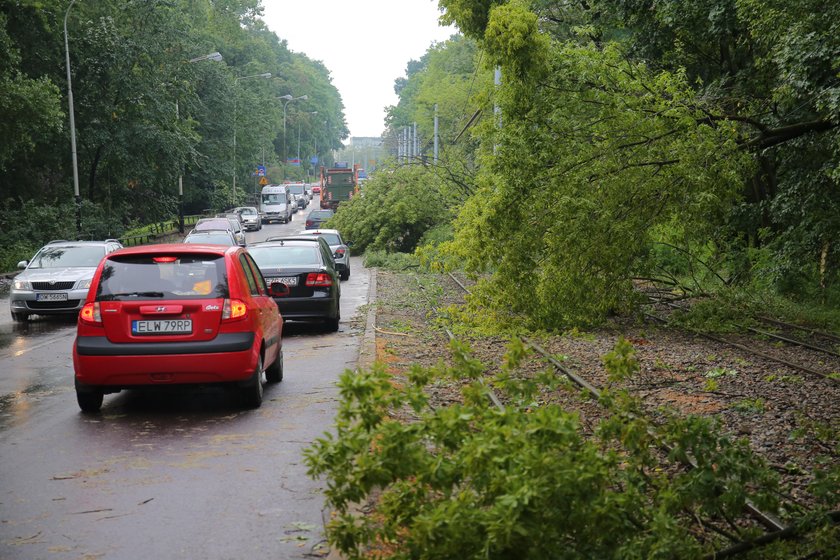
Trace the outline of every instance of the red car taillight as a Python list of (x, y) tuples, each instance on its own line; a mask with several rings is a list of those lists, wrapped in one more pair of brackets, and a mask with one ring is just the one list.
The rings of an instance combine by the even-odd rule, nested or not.
[(333, 285), (332, 279), (329, 274), (325, 273), (309, 273), (304, 284), (308, 287), (325, 287)]
[(344, 256), (346, 251), (344, 248), (340, 248), (336, 250), (334, 256), (340, 258)]
[(102, 319), (100, 311), (100, 306), (99, 302), (92, 302), (84, 305), (80, 312), (80, 320), (88, 324), (100, 326), (102, 325)]
[(306, 228), (308, 228), (314, 224), (315, 223), (311, 220), (307, 220), (305, 223)]
[(236, 299), (225, 299), (222, 315), (222, 320), (227, 322), (240, 320), (245, 318), (247, 315), (247, 306), (243, 301)]

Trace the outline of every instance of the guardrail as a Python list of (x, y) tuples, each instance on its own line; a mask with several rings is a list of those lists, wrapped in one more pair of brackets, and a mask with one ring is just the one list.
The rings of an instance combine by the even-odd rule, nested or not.
[[(118, 238), (121, 243), (126, 247), (146, 244), (156, 242), (160, 236), (178, 233), (179, 227), (178, 219), (154, 223), (147, 226), (148, 230), (146, 233)], [(193, 226), (201, 218), (205, 215), (190, 215), (184, 217), (184, 222), (185, 228)]]

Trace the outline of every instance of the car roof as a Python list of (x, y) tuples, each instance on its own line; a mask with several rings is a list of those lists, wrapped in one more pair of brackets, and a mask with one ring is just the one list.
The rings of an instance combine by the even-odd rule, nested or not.
[(53, 240), (45, 244), (44, 247), (49, 246), (67, 246), (90, 245), (96, 246), (114, 243), (120, 244), (120, 241), (116, 239), (108, 239), (106, 240), (80, 240), (76, 241), (68, 240)]
[(307, 236), (305, 237), (297, 235), (290, 236), (280, 236), (270, 237), (260, 243), (277, 243), (290, 241), (299, 242), (311, 242), (316, 241), (321, 238), (313, 236)]
[(196, 236), (207, 235), (226, 234), (233, 238), (234, 236), (233, 232), (228, 229), (207, 229), (205, 230), (193, 230), (188, 233), (187, 236)]
[(312, 229), (300, 231), (297, 235), (315, 235), (323, 233), (334, 234), (341, 236), (339, 230), (335, 229), (322, 229)]
[(142, 245), (120, 249), (108, 255), (108, 259), (116, 256), (139, 255), (157, 254), (168, 253), (191, 254), (215, 254), (221, 256), (228, 252), (243, 249), (237, 246), (226, 247), (221, 245), (211, 244), (196, 244), (174, 243), (161, 244)]

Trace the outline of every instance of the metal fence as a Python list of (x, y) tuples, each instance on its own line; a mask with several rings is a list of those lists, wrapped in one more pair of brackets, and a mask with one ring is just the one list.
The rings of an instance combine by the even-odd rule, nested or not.
[[(119, 240), (125, 247), (153, 243), (159, 240), (160, 237), (171, 234), (179, 233), (179, 224), (177, 219), (154, 223), (147, 226), (148, 231), (142, 234), (120, 237)], [(184, 222), (185, 228), (193, 226), (204, 215), (190, 215), (184, 217)]]

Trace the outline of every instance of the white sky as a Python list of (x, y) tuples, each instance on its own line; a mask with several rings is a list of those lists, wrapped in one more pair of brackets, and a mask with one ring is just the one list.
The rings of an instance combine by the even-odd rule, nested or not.
[[(385, 107), (399, 102), (393, 88), (395, 79), (404, 76), (407, 63), (420, 58), (433, 43), (443, 41), (456, 32), (455, 27), (439, 27), (437, 0), (263, 0), (265, 24), (282, 40), (286, 40), (290, 50), (307, 55), (310, 59), (322, 61), (328, 69), (344, 103), (346, 120), (352, 136), (379, 136), (384, 130)], [(293, 92), (298, 96), (307, 92)]]

